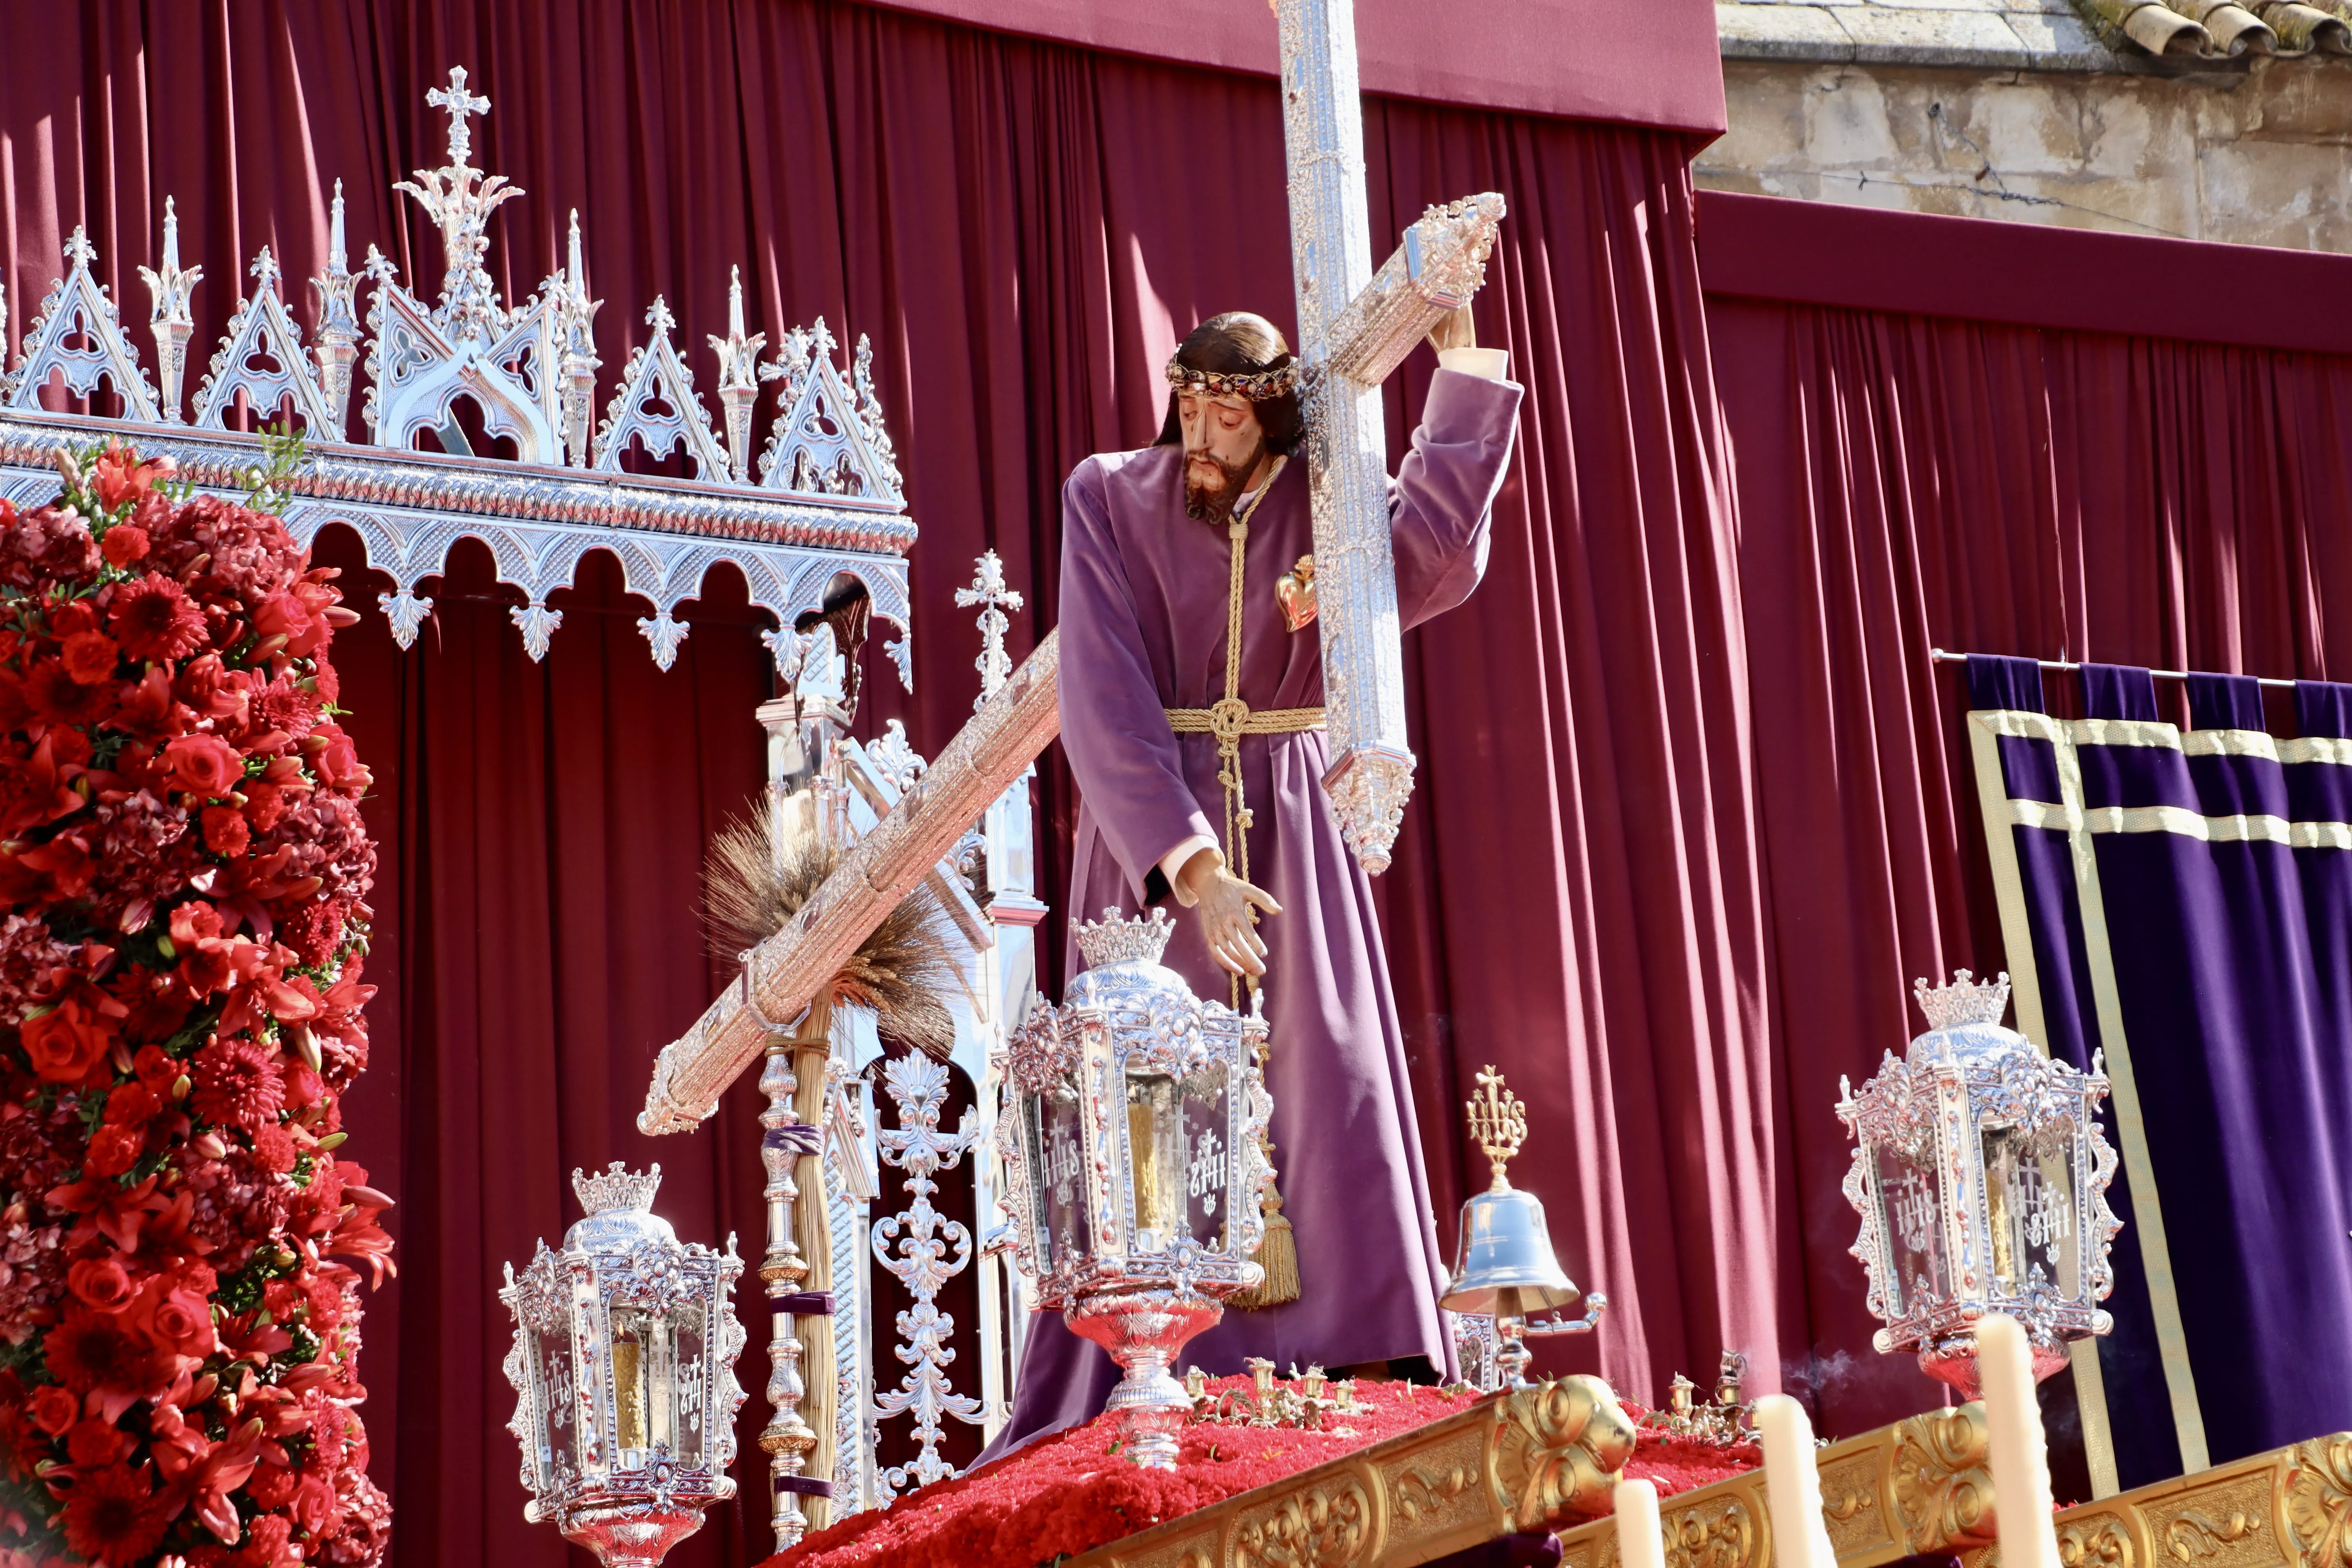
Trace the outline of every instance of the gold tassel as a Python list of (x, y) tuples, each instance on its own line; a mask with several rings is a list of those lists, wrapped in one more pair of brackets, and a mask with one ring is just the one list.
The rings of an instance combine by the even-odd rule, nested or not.
[(1258, 1310), (1297, 1301), (1301, 1293), (1293, 1226), (1282, 1210), (1283, 1200), (1277, 1188), (1269, 1187), (1261, 1205), (1265, 1226), (1263, 1243), (1255, 1259), (1265, 1272), (1262, 1284), (1232, 1299), (1234, 1305), (1244, 1310)]

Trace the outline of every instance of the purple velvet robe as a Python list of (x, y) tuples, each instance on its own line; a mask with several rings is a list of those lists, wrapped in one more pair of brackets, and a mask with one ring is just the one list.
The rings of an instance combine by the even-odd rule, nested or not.
[[(1285, 910), (1263, 920), (1276, 1167), (1299, 1258), (1301, 1300), (1269, 1310), (1231, 1310), (1179, 1358), (1217, 1375), (1241, 1373), (1245, 1357), (1328, 1367), (1420, 1355), (1444, 1368), (1452, 1360), (1435, 1302), (1447, 1273), (1436, 1242), (1401, 1037), (1367, 877), (1346, 849), (1319, 782), (1328, 766), (1327, 735), (1314, 731), (1242, 739), (1251, 876)], [(1184, 516), (1181, 447), (1169, 446), (1087, 458), (1065, 485), (1060, 602), (1062, 740), (1082, 795), (1068, 907), (1072, 921), (1097, 919), (1108, 905), (1138, 913), (1160, 858), (1196, 833), (1222, 842), (1223, 798), (1214, 738), (1171, 731), (1167, 707), (1205, 708), (1224, 695), (1231, 550), (1225, 528)], [(1399, 608), (1407, 627), (1463, 602), (1484, 572), (1492, 503), (1506, 476), (1521, 388), (1441, 369), (1390, 497)], [(1298, 457), (1286, 463), (1249, 524), (1240, 696), (1255, 710), (1318, 706), (1324, 700), (1318, 626), (1289, 631), (1276, 595), (1276, 581), (1313, 549), (1307, 464)], [(1104, 1351), (1069, 1332), (1057, 1312), (1032, 1317), (1012, 1415), (991, 1455), (1098, 1414), (1118, 1373)], [(1179, 910), (1166, 960), (1204, 999), (1227, 1000), (1228, 974), (1211, 957), (1191, 910)]]

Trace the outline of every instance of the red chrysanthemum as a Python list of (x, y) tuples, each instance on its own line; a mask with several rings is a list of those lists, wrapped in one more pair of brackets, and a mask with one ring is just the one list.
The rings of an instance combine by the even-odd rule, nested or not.
[(284, 1100), (284, 1081), (269, 1050), (249, 1038), (217, 1039), (199, 1051), (194, 1060), (191, 1104), (198, 1115), (214, 1124), (236, 1127), (250, 1132), (274, 1125)]
[(35, 717), (46, 724), (79, 729), (90, 728), (108, 717), (115, 706), (113, 682), (82, 684), (56, 658), (44, 658), (37, 662), (24, 682), (24, 696)]
[(117, 588), (109, 613), (109, 626), (126, 657), (141, 660), (163, 661), (185, 658), (205, 644), (206, 628), (204, 615), (175, 581), (152, 573)]
[(152, 1348), (113, 1314), (99, 1312), (79, 1304), (68, 1308), (61, 1323), (48, 1332), (44, 1348), (50, 1373), (77, 1394), (99, 1389), (143, 1394), (163, 1378)]
[(125, 1568), (151, 1555), (161, 1542), (167, 1521), (145, 1473), (118, 1464), (84, 1474), (64, 1505), (64, 1526), (68, 1544), (84, 1560)]

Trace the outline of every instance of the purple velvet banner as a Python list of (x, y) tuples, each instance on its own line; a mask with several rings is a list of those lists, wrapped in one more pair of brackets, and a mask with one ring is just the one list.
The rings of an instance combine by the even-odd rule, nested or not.
[[(2118, 1087), (2109, 1129), (2126, 1161), (2110, 1197), (2127, 1226), (2116, 1245), (2116, 1331), (2100, 1347), (2120, 1480), (2127, 1488), (2193, 1468), (2200, 1441), (2213, 1464), (2344, 1427), (2352, 1410), (2352, 1152), (2345, 1114), (2352, 1104), (2352, 689), (2308, 683), (2297, 689), (2297, 737), (2270, 734), (2257, 683), (2236, 676), (2190, 676), (2188, 731), (2165, 721), (2147, 670), (2095, 665), (2081, 671), (2082, 720), (2051, 720), (2030, 661), (1979, 659), (1970, 663), (1971, 726), (1997, 734), (2000, 797), (1987, 816), (2007, 826), (2031, 952), (2010, 952), (2011, 970), (2029, 969), (2046, 1049), (2083, 1066), (2102, 1047)], [(2097, 983), (2111, 973), (2112, 1013), (2103, 1028)]]

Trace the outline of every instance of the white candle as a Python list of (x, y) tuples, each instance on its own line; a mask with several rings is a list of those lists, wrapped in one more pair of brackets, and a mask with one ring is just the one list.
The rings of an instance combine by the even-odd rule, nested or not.
[(1665, 1568), (1664, 1548), (1656, 1489), (1650, 1481), (1635, 1479), (1617, 1481), (1613, 1489), (1615, 1525), (1622, 1568)]
[(1976, 1326), (1977, 1359), (1990, 1440), (1990, 1459), (2003, 1568), (2060, 1568), (2044, 1436), (2031, 1365), (2031, 1351), (2023, 1327), (2003, 1314), (1983, 1317)]
[(1762, 1396), (1755, 1405), (1755, 1423), (1764, 1455), (1775, 1568), (1833, 1568), (1836, 1553), (1826, 1531), (1812, 1431), (1804, 1406), (1784, 1394)]

